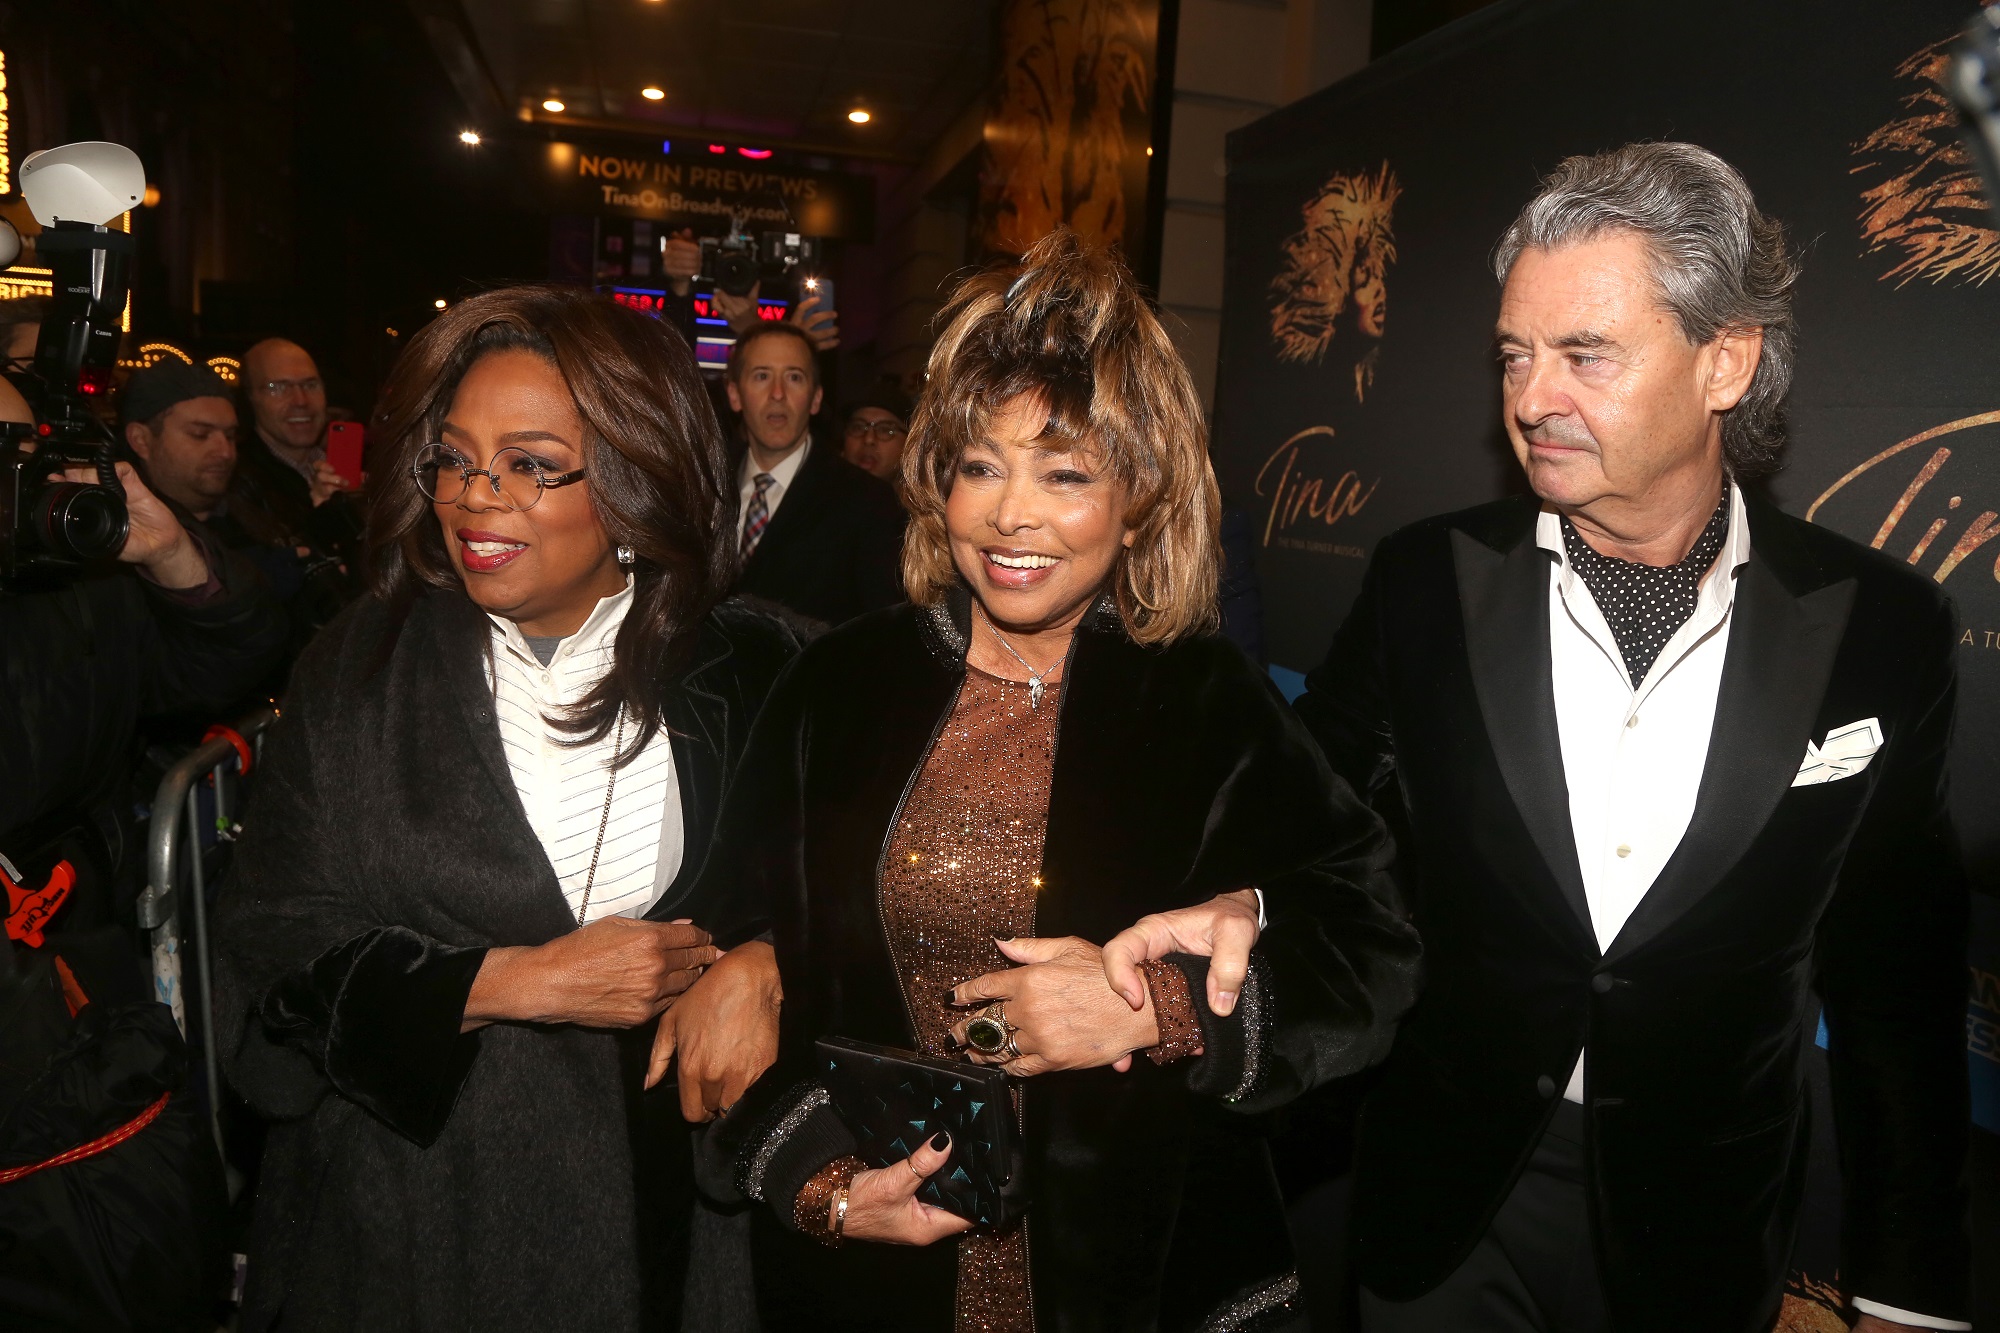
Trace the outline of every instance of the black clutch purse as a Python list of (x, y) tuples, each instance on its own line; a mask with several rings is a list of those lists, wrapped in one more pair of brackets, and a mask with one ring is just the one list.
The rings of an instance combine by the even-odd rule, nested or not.
[(941, 1129), (950, 1134), (950, 1160), (921, 1186), (916, 1196), (924, 1203), (947, 1210), (983, 1228), (1004, 1228), (1018, 1218), (1027, 1206), (1020, 1137), (1011, 1106), (1005, 1073), (996, 1068), (945, 1060), (841, 1038), (822, 1038), (816, 1043), (822, 1079), (840, 1116), (857, 1142), (857, 1155), (873, 1169), (898, 1164)]

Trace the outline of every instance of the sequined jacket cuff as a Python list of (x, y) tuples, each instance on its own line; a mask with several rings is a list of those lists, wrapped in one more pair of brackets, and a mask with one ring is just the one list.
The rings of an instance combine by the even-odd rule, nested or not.
[(1144, 961), (1140, 964), (1154, 1010), (1160, 1036), (1158, 1043), (1142, 1052), (1153, 1063), (1162, 1065), (1199, 1055), (1203, 1052), (1202, 1029), (1186, 974), (1182, 969), (1164, 959)]
[(813, 1081), (796, 1084), (743, 1136), (738, 1150), (737, 1187), (745, 1197), (767, 1205), (788, 1228), (799, 1230), (795, 1206), (801, 1190), (828, 1165), (855, 1154), (856, 1142), (835, 1110), (824, 1087)]
[(842, 1239), (833, 1232), (830, 1206), (839, 1191), (849, 1186), (856, 1175), (867, 1168), (860, 1159), (851, 1155), (835, 1159), (815, 1172), (798, 1191), (792, 1210), (793, 1225), (796, 1229), (830, 1247), (838, 1247)]
[[(1203, 1054), (1185, 1064), (1185, 1078), (1190, 1091), (1234, 1104), (1254, 1095), (1269, 1075), (1271, 1024), (1268, 965), (1253, 948), (1249, 969), (1234, 1009), (1226, 1018), (1213, 1013), (1205, 1001), (1208, 958), (1179, 953), (1168, 954), (1164, 960), (1181, 974), (1193, 1019), (1199, 1024), (1199, 1046)], [(1163, 1045), (1168, 1033), (1168, 1016), (1161, 1014)], [(1153, 985), (1156, 1005), (1162, 988)]]

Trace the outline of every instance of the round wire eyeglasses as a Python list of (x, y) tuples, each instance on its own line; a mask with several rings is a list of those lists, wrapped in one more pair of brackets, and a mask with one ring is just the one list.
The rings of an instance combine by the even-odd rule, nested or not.
[(434, 503), (453, 504), (463, 499), (474, 477), (484, 477), (490, 485), (492, 497), (512, 510), (523, 511), (535, 507), (545, 490), (565, 486), (585, 478), (585, 467), (559, 473), (550, 471), (531, 455), (518, 447), (503, 448), (490, 459), (488, 468), (478, 468), (456, 450), (444, 444), (430, 444), (420, 450), (412, 466), (412, 475), (420, 491)]

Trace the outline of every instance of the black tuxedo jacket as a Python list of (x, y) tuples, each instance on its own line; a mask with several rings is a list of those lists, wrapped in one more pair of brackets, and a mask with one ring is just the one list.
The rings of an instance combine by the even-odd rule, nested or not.
[[(1945, 802), (1945, 760), (1954, 702), (1953, 620), (1938, 587), (1905, 566), (1755, 500), (1749, 503), (1752, 555), (1739, 576), (1715, 720), (1694, 814), (1679, 848), (1605, 954), (1595, 944), (1573, 839), (1551, 681), (1548, 556), (1534, 541), (1536, 502), (1509, 500), (1406, 528), (1380, 546), (1354, 607), (1297, 705), (1336, 769), (1361, 791), (1401, 798), (1404, 884), (1426, 951), (1428, 980), (1361, 1115), (1354, 1224), (1360, 1278), (1381, 1297), (1408, 1300), (1435, 1286), (1463, 1260), (1513, 1185), (1586, 1043), (1591, 1207), (1615, 1327), (1731, 1333), (1771, 1327), (1789, 1255), (1807, 1145), (1802, 1060), (1817, 995), (1824, 1002), (1845, 1193), (1841, 1275), (1848, 1292), (1924, 1314), (1964, 1317), (1969, 1253), (1964, 1224), (1967, 1093), (1963, 1048), (1966, 887)], [(1886, 742), (1864, 771), (1823, 785), (1791, 786), (1808, 746), (1837, 725), (1879, 717)]]
[(832, 625), (903, 600), (901, 546), (906, 516), (891, 487), (841, 458), (832, 444), (817, 441), (793, 477), (755, 550), (743, 568), (735, 591), (772, 601), (800, 615)]

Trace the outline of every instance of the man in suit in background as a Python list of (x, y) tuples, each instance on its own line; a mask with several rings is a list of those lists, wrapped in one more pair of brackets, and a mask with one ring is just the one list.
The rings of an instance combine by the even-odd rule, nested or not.
[(1395, 783), (1406, 818), (1400, 853), (1427, 956), (1427, 983), (1361, 1113), (1353, 1225), (1366, 1333), (1764, 1332), (1778, 1315), (1806, 1158), (1802, 1054), (1823, 1001), (1844, 1182), (1842, 1280), (1866, 1330), (1967, 1327), (1965, 1012), (1966, 887), (1944, 793), (1955, 684), (1953, 618), (1936, 584), (1902, 564), (1781, 512), (1738, 484), (1776, 465), (1795, 346), (1792, 255), (1734, 168), (1691, 144), (1654, 143), (1562, 163), (1496, 250), (1504, 425), (1535, 494), (1416, 524), (1380, 544), (1355, 605), (1298, 705), (1337, 770), (1364, 793)]
[(772, 322), (747, 331), (732, 349), (725, 382), (730, 405), (741, 417), (746, 446), (739, 467), (738, 547), (743, 564), (736, 591), (773, 601), (804, 617), (832, 625), (903, 599), (899, 559), (905, 514), (890, 487), (840, 458), (838, 447), (815, 445), (809, 423), (822, 401), (813, 341), (798, 325)]

